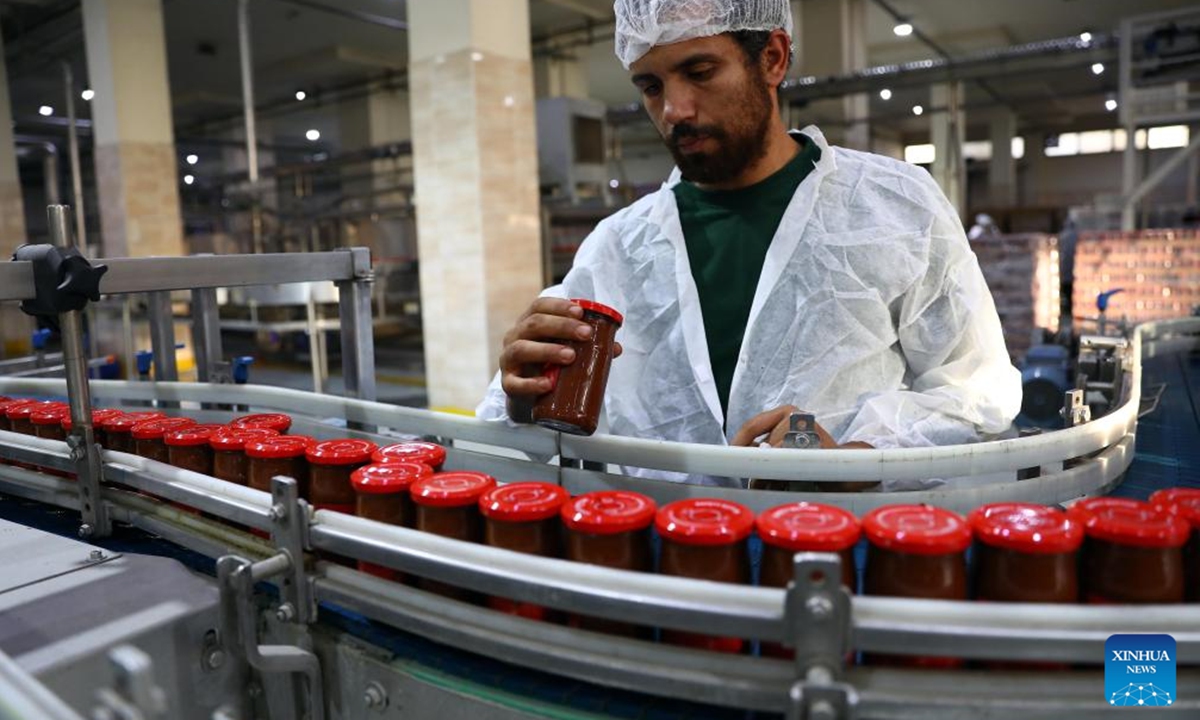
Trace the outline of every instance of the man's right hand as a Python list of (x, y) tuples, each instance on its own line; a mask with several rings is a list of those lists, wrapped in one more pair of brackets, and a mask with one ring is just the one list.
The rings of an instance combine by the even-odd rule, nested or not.
[[(582, 320), (584, 309), (566, 299), (544, 297), (536, 299), (506, 335), (499, 363), (502, 387), (509, 399), (509, 417), (518, 422), (529, 422), (528, 413), (537, 397), (552, 390), (552, 381), (542, 373), (546, 364), (568, 365), (575, 360), (575, 350), (567, 344), (554, 341), (580, 341), (589, 339), (593, 331), (592, 326)], [(620, 356), (621, 346), (616, 343), (613, 357)]]

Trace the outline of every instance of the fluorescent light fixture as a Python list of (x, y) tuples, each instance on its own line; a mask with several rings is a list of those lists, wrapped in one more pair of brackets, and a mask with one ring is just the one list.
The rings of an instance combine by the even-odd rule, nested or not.
[(1097, 62), (1092, 65), (1091, 69), (1094, 75), (1100, 75), (1104, 73), (1105, 67), (1103, 63)]
[(188, 165), (194, 165), (198, 163), (199, 157), (195, 154), (188, 154), (185, 159)]
[(1105, 107), (1107, 111), (1111, 112), (1116, 110), (1118, 106), (1117, 100), (1109, 98), (1105, 102)]
[(301, 101), (305, 100), (307, 96), (305, 90), (297, 90), (295, 93), (295, 98), (297, 101)]
[(38, 111), (41, 116), (47, 117), (51, 116), (54, 111), (53, 107), (46, 105), (40, 106)]
[(914, 105), (912, 109), (913, 114), (919, 116), (923, 114), (924, 110), (923, 106), (919, 105)]
[(892, 92), (889, 88), (885, 88), (879, 91), (879, 97), (885, 101), (890, 100), (892, 96)]
[(309, 129), (305, 134), (306, 139), (310, 141), (316, 141), (320, 139), (321, 135), (319, 131), (315, 129)]
[(183, 177), (183, 181), (185, 185), (189, 185), (189, 186), (193, 184), (195, 179), (193, 175), (188, 174)]
[(912, 24), (907, 22), (900, 22), (893, 27), (893, 31), (896, 36), (905, 37), (912, 35), (914, 29)]
[(94, 98), (95, 92), (91, 89), (84, 89), (81, 94), (82, 99), (85, 101), (90, 101)]

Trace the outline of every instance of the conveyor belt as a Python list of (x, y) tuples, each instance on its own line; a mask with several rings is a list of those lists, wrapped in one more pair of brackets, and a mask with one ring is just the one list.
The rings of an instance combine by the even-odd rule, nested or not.
[(1165, 383), (1159, 406), (1154, 412), (1139, 420), (1137, 428), (1136, 453), (1125, 480), (1113, 495), (1145, 499), (1156, 490), (1171, 487), (1200, 487), (1200, 354), (1183, 352), (1143, 360), (1143, 394), (1147, 396), (1155, 386)]

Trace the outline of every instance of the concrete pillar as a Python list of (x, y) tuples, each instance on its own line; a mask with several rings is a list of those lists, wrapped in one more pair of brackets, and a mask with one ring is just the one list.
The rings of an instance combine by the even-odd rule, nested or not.
[[(799, 11), (796, 66), (802, 74), (820, 77), (846, 74), (866, 67), (866, 44), (867, 8), (866, 0), (809, 0), (792, 6)], [(830, 143), (861, 150), (870, 149), (870, 135), (868, 94), (861, 93), (836, 99), (815, 101), (804, 109), (808, 121), (819, 125)]]
[[(0, 36), (0, 261), (8, 260), (18, 246), (27, 242), (24, 207), (18, 171), (12, 122), (12, 110), (5, 63), (3, 40)], [(3, 356), (19, 355), (30, 351), (31, 320), (18, 309), (15, 304), (6, 303), (0, 307), (0, 338), (3, 342)]]
[(1016, 163), (1012, 156), (1012, 140), (1016, 134), (1016, 115), (1012, 111), (1005, 109), (1000, 111), (990, 121), (990, 137), (992, 148), (992, 156), (989, 164), (988, 185), (988, 204), (994, 207), (1012, 207), (1016, 205)]
[(82, 4), (90, 87), (95, 91), (92, 107), (95, 160), (104, 256), (180, 255), (184, 252), (178, 190), (179, 176), (174, 144), (161, 0), (88, 0)]
[(534, 59), (533, 63), (535, 95), (538, 99), (550, 97), (571, 97), (585, 99), (589, 97), (589, 84), (585, 68), (579, 58), (573, 55), (544, 55)]
[(962, 149), (965, 138), (965, 114), (962, 108), (963, 87), (961, 83), (949, 83), (932, 86), (929, 116), (931, 128), (931, 141), (935, 148), (935, 158), (931, 168), (932, 175), (962, 217), (966, 208), (966, 167)]
[(504, 334), (543, 287), (536, 144), (528, 0), (414, 0), (408, 4), (411, 99), (421, 288), (427, 382), (431, 407), (470, 410), (480, 401), (496, 367)]

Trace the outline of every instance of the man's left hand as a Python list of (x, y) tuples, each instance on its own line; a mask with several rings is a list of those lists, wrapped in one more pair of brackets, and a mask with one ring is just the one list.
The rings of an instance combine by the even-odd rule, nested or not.
[[(745, 423), (730, 442), (731, 446), (748, 446), (761, 444), (754, 441), (766, 435), (765, 442), (774, 447), (782, 447), (783, 441), (790, 428), (790, 416), (794, 413), (803, 411), (791, 405), (784, 405), (760, 414)], [(820, 449), (872, 449), (870, 444), (860, 441), (854, 441), (839, 445), (820, 424), (816, 423), (815, 428), (820, 440)]]

